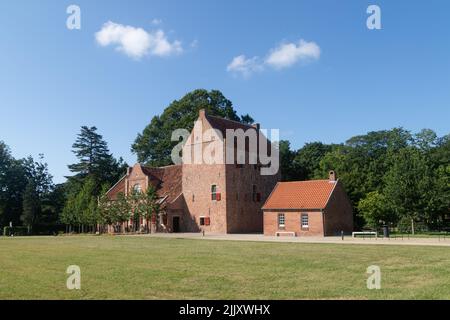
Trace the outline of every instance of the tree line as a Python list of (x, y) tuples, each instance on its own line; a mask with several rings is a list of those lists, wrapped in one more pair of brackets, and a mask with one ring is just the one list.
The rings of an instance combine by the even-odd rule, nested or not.
[[(450, 134), (439, 138), (434, 131), (427, 128), (415, 134), (402, 128), (389, 129), (352, 137), (342, 144), (327, 144), (320, 142), (306, 143), (301, 149), (293, 150), (288, 140), (280, 141), (280, 168), (283, 181), (318, 179), (327, 178), (329, 169), (335, 170), (343, 184), (354, 207), (356, 228), (377, 228), (386, 223), (407, 232), (444, 229), (449, 227), (450, 213)], [(98, 224), (103, 225), (144, 217), (149, 221), (158, 212), (156, 192), (152, 187), (145, 194), (133, 194), (126, 198), (122, 193), (112, 204), (105, 197), (105, 192), (124, 175), (128, 166), (121, 158), (115, 158), (108, 149), (107, 143), (94, 127), (83, 126), (71, 148), (78, 161), (68, 166), (72, 174), (64, 183), (55, 185), (42, 155), (36, 160), (31, 157), (15, 160), (5, 142), (0, 142), (0, 227), (8, 226), (10, 222), (27, 228), (30, 233), (53, 230), (84, 232), (94, 232)], [(231, 103), (220, 91), (198, 89), (187, 94), (179, 100), (175, 100), (159, 115), (155, 116), (137, 137), (131, 147), (139, 162), (152, 166), (171, 165), (170, 151), (178, 142), (171, 141), (171, 131), (180, 128), (191, 130), (200, 109), (206, 109), (209, 114), (244, 123), (254, 123), (253, 118), (248, 114), (239, 116)]]
[(417, 231), (442, 230), (450, 228), (450, 135), (439, 137), (431, 129), (424, 129), (414, 134), (402, 128), (396, 128), (389, 130), (376, 131), (353, 137), (341, 144), (324, 144), (320, 142), (309, 143), (297, 150), (291, 150), (289, 141), (281, 141), (280, 146), (283, 179), (287, 181), (292, 180), (325, 179), (329, 170), (335, 170), (344, 186), (354, 207), (355, 221), (358, 228), (368, 227), (375, 228), (385, 225), (398, 227), (400, 231), (413, 233)]

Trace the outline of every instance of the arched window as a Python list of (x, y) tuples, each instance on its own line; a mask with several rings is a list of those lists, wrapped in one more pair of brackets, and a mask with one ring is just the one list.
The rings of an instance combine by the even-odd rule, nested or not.
[(142, 190), (140, 184), (135, 184), (133, 187), (133, 191), (136, 193), (141, 193)]

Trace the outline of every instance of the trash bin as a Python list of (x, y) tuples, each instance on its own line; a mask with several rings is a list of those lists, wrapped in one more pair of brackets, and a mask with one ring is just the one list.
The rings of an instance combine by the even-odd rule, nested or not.
[(389, 238), (389, 227), (386, 225), (384, 225), (383, 228), (383, 235), (385, 238)]

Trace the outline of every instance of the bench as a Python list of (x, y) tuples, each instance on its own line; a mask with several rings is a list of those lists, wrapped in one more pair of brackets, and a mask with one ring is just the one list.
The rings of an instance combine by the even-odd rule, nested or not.
[(295, 237), (296, 235), (296, 233), (295, 232), (281, 231), (277, 231), (276, 234), (277, 237), (284, 234), (285, 235), (290, 235)]
[(356, 235), (371, 235), (375, 236), (376, 239), (377, 237), (377, 232), (373, 231), (362, 231), (360, 232), (352, 232), (352, 238), (355, 238)]

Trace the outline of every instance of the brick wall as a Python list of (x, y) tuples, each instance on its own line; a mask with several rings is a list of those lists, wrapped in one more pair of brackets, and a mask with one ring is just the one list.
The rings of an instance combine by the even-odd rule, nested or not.
[[(279, 174), (271, 176), (261, 176), (259, 168), (252, 165), (245, 165), (241, 168), (238, 168), (234, 165), (227, 165), (227, 209), (228, 233), (263, 233), (263, 213), (261, 209), (280, 177)], [(256, 185), (256, 196), (253, 195), (253, 185)]]
[[(291, 211), (275, 210), (273, 211), (268, 211), (264, 212), (264, 235), (271, 236), (275, 236), (277, 231), (295, 232), (296, 236), (323, 236), (323, 223), (322, 214), (320, 210), (314, 211)], [(285, 213), (285, 227), (281, 229), (278, 226), (278, 213)], [(306, 230), (301, 227), (301, 214), (308, 214), (308, 224), (309, 226)]]
[(342, 229), (346, 234), (353, 232), (353, 212), (352, 208), (351, 203), (343, 187), (341, 182), (338, 181), (334, 191), (331, 196), (328, 203), (326, 208), (324, 210), (324, 214), (325, 236), (331, 236), (340, 235)]
[[(185, 199), (187, 210), (186, 215), (186, 221), (190, 221), (193, 223), (184, 225), (186, 229), (181, 231), (189, 232), (193, 232), (197, 230), (205, 230), (206, 232), (223, 233), (227, 233), (226, 206), (226, 200), (227, 195), (225, 191), (225, 169), (224, 165), (183, 165), (183, 194)], [(217, 190), (221, 195), (221, 201), (211, 200), (211, 185), (217, 185)], [(200, 217), (210, 217), (210, 226), (200, 226)]]

